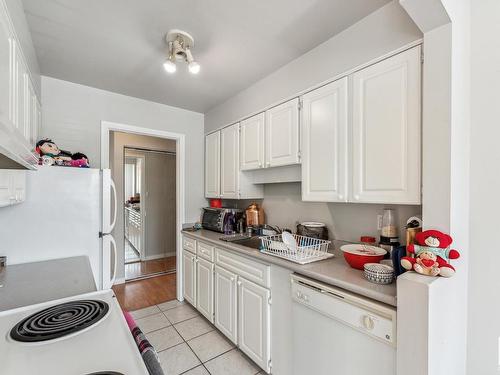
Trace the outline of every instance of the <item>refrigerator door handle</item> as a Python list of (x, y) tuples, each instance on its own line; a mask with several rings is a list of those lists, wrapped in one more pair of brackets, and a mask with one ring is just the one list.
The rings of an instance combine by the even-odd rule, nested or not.
[(114, 262), (113, 273), (110, 282), (110, 286), (112, 287), (116, 279), (117, 267), (117, 246), (115, 241), (113, 237), (111, 235), (110, 237), (110, 241), (112, 245), (111, 247), (113, 250), (113, 254)]
[(113, 218), (110, 226), (110, 230), (108, 231), (112, 232), (115, 226), (117, 217), (117, 193), (115, 184), (112, 178), (110, 178), (110, 185), (113, 192), (114, 212)]

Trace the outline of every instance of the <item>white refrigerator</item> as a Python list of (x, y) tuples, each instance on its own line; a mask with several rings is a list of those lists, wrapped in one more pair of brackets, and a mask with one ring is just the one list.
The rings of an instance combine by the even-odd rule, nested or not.
[(115, 280), (117, 267), (117, 252), (115, 240), (111, 234), (115, 225), (117, 212), (116, 190), (109, 170), (47, 166), (40, 166), (38, 171), (27, 171), (26, 201), (21, 204), (0, 209), (0, 255), (7, 255), (8, 264), (22, 263), (81, 255), (85, 255), (89, 258), (97, 289), (109, 289)]

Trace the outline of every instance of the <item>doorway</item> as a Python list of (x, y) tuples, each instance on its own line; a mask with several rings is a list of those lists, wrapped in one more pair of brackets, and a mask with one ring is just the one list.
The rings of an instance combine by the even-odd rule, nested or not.
[[(118, 258), (117, 276), (114, 289), (120, 289), (124, 299), (137, 302), (141, 299), (154, 295), (159, 299), (172, 298), (176, 296), (181, 301), (183, 300), (182, 293), (182, 275), (181, 260), (179, 256), (181, 249), (181, 238), (180, 234), (185, 218), (185, 135), (166, 131), (147, 128), (124, 124), (102, 121), (101, 126), (101, 168), (111, 168), (114, 157), (118, 151), (114, 141), (114, 133), (119, 132), (130, 135), (150, 136), (154, 138), (168, 140), (174, 143), (173, 149), (176, 154), (176, 208), (175, 231), (176, 273), (155, 277), (150, 279), (155, 286), (155, 290), (148, 289), (147, 293), (136, 288), (137, 284), (144, 281), (125, 283), (125, 268), (124, 253), (119, 251)], [(118, 242), (125, 238), (123, 234), (116, 233), (123, 230), (123, 223), (117, 223), (113, 234)], [(123, 180), (123, 169), (119, 169), (119, 180)], [(123, 196), (118, 199), (119, 204), (125, 201)], [(119, 214), (117, 221), (123, 220), (123, 215)], [(119, 250), (124, 247), (119, 245)], [(115, 175), (115, 183), (117, 179)]]
[[(123, 188), (125, 201), (123, 206), (124, 224), (124, 240), (125, 280), (127, 281), (176, 272), (176, 227), (175, 223), (176, 215), (176, 153), (171, 151), (165, 151), (129, 146), (124, 146), (123, 151)], [(129, 142), (144, 143), (152, 140), (143, 136), (129, 137)], [(169, 143), (163, 142), (168, 149)]]

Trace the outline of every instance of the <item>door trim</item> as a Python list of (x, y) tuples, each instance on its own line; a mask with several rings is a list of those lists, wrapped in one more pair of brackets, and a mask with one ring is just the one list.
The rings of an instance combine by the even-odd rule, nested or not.
[(101, 169), (109, 168), (109, 162), (110, 152), (109, 148), (110, 132), (117, 131), (132, 134), (151, 136), (174, 140), (176, 141), (176, 231), (177, 237), (176, 241), (177, 299), (183, 301), (183, 292), (182, 247), (182, 235), (181, 237), (182, 226), (185, 221), (185, 135), (183, 134), (160, 130), (112, 122), (103, 120), (101, 123), (101, 151), (100, 155), (101, 163)]

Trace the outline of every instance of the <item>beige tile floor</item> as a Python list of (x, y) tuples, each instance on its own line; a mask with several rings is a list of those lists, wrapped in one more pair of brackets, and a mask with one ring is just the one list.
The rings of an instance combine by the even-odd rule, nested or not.
[(228, 340), (207, 320), (202, 316), (189, 304), (174, 300), (131, 312), (137, 323), (148, 339), (158, 352), (160, 361), (165, 374), (172, 375), (247, 375), (266, 374), (247, 357)]

